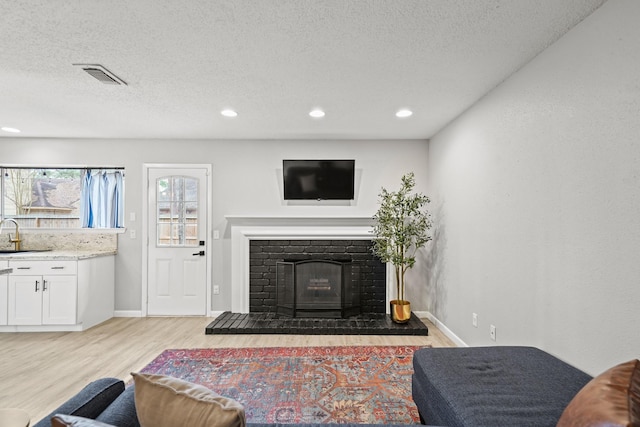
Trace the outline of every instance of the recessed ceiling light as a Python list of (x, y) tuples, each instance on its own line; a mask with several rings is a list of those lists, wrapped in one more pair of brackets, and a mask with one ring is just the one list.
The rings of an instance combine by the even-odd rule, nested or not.
[(414, 113), (410, 110), (406, 109), (401, 109), (396, 112), (396, 117), (400, 118), (404, 118), (409, 117)]
[(0, 128), (3, 131), (13, 133), (20, 133), (21, 131), (19, 129), (10, 127), (4, 127)]
[(309, 116), (313, 117), (314, 118), (321, 118), (325, 116), (325, 112), (323, 110), (319, 109), (315, 109), (309, 112)]
[(229, 109), (225, 109), (221, 111), (221, 114), (226, 117), (231, 117), (229, 118), (237, 117), (238, 113), (236, 111)]

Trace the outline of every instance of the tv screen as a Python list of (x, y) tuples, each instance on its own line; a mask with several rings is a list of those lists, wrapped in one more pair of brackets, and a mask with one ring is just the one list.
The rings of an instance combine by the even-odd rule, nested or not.
[(354, 182), (355, 160), (283, 160), (284, 200), (354, 200)]

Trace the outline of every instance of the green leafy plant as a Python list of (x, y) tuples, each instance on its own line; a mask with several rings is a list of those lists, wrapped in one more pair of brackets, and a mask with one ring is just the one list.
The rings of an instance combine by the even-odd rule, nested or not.
[(414, 172), (402, 176), (400, 189), (396, 192), (391, 192), (383, 188), (379, 194), (379, 209), (373, 217), (374, 221), (373, 232), (376, 236), (372, 250), (383, 262), (391, 262), (395, 268), (397, 300), (405, 301), (405, 272), (414, 266), (416, 261), (416, 252), (433, 238), (428, 233), (432, 226), (431, 214), (424, 206), (431, 202), (428, 197), (420, 193), (413, 193), (415, 182)]

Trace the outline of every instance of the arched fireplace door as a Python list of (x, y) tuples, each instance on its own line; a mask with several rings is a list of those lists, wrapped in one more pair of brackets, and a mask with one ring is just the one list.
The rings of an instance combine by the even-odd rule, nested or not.
[(360, 314), (360, 280), (359, 267), (349, 262), (344, 262), (329, 260), (306, 260), (294, 262), (276, 262), (276, 294), (277, 303), (276, 312), (289, 317), (324, 318), (344, 318)]

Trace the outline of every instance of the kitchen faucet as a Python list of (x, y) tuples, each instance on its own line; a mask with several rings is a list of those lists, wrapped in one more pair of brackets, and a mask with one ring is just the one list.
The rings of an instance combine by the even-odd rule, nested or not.
[(19, 231), (19, 225), (17, 221), (15, 219), (11, 218), (6, 218), (0, 221), (0, 235), (2, 232), (3, 224), (6, 222), (13, 222), (15, 226), (15, 236), (13, 239), (9, 233), (9, 238), (10, 242), (14, 244), (14, 248), (16, 252), (20, 250), (20, 245), (21, 241)]

